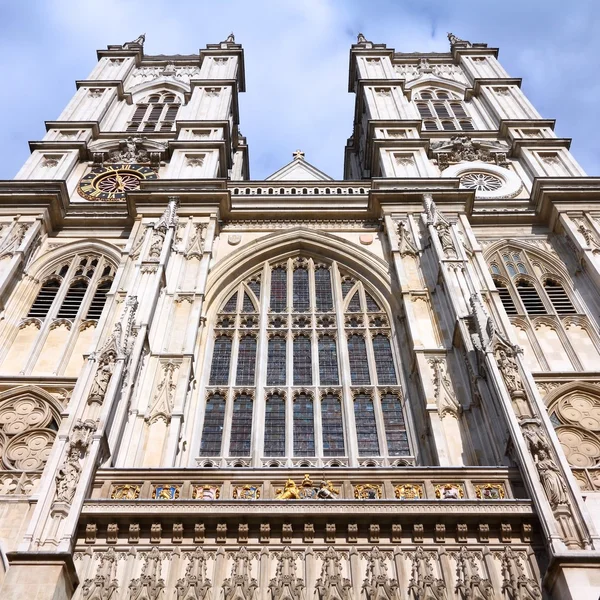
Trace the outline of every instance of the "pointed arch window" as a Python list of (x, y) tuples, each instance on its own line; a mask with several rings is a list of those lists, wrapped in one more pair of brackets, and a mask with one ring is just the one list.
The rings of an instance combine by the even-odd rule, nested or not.
[(221, 449), (225, 412), (225, 396), (220, 393), (213, 393), (207, 399), (201, 441), (199, 456), (217, 456), (221, 453)]
[(416, 106), (422, 119), (424, 119), (424, 127), (425, 131), (439, 130), (454, 131), (458, 130), (471, 131), (475, 129), (472, 121), (467, 112), (465, 104), (459, 96), (454, 92), (431, 88), (424, 90), (418, 91), (415, 95)]
[(559, 282), (549, 279), (544, 282), (544, 289), (550, 300), (557, 314), (561, 315), (566, 314), (576, 314), (576, 310), (572, 303), (563, 286)]
[(547, 312), (543, 302), (536, 288), (531, 282), (522, 280), (516, 283), (517, 292), (527, 313), (533, 315), (540, 315), (547, 314)]
[(112, 279), (102, 281), (98, 286), (89, 307), (86, 315), (86, 319), (99, 320), (107, 299), (107, 295), (110, 290), (112, 283)]
[(53, 278), (45, 282), (40, 289), (36, 298), (29, 311), (28, 316), (43, 319), (46, 317), (57, 295), (61, 285), (62, 280)]
[[(352, 459), (347, 454), (350, 443), (346, 436), (355, 436), (352, 447), (359, 445), (362, 456), (395, 456), (407, 454), (405, 417), (402, 412), (397, 351), (390, 327), (391, 322), (378, 291), (352, 276), (340, 272), (337, 264), (300, 255), (267, 263), (240, 281), (220, 302), (220, 307), (212, 319), (213, 334), (211, 368), (203, 384), (207, 399), (212, 394), (221, 394), (225, 397), (224, 430), (228, 430), (227, 415), (231, 415), (231, 432), (222, 443), (225, 462), (233, 466), (241, 461), (252, 466), (272, 466), (281, 464), (281, 459), (294, 466), (303, 466), (309, 456), (320, 466), (347, 465)], [(254, 409), (261, 422), (261, 435), (246, 437)], [(210, 450), (203, 450), (205, 457), (217, 447), (215, 440)], [(207, 419), (206, 427), (215, 422)], [(262, 295), (264, 306), (258, 302)]]

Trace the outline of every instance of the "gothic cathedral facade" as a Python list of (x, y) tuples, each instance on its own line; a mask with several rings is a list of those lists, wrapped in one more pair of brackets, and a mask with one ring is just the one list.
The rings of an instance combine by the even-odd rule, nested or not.
[(261, 182), (250, 179), (247, 142), (239, 130), (238, 94), (245, 91), (244, 52), (232, 35), (192, 56), (146, 56), (143, 37), (98, 52), (98, 63), (41, 141), (31, 142), (31, 155), (13, 181), (0, 181), (0, 534), (2, 599), (70, 600), (598, 600), (600, 579), (600, 179), (586, 176), (548, 119), (543, 119), (497, 60), (498, 50), (449, 35), (449, 53), (400, 53), (360, 36), (350, 50), (349, 91), (356, 96), (353, 131), (345, 149), (344, 180), (334, 180), (296, 152), (290, 162)]

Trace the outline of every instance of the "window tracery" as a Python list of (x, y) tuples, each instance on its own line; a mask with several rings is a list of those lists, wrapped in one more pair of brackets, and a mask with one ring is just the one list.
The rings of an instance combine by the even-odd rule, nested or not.
[[(231, 464), (246, 464), (249, 455), (266, 465), (286, 464), (282, 459), (316, 459), (325, 465), (340, 460), (345, 464), (351, 443), (356, 457), (410, 456), (404, 410), (399, 385), (396, 351), (391, 335), (389, 318), (375, 294), (356, 278), (340, 271), (337, 265), (300, 256), (269, 263), (236, 285), (222, 301), (214, 319), (214, 330), (199, 454), (203, 457), (231, 457)], [(266, 311), (260, 309), (259, 296), (265, 295)], [(251, 327), (245, 326), (249, 310), (253, 310)]]
[(472, 121), (467, 112), (463, 101), (456, 93), (448, 91), (431, 88), (427, 88), (416, 93), (414, 98), (416, 105), (424, 124), (425, 131), (435, 131), (439, 130), (452, 131), (462, 130), (465, 131), (473, 131), (475, 128)]

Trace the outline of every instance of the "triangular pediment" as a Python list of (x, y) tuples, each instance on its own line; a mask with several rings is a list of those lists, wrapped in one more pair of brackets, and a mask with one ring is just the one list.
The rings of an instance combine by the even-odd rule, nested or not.
[(299, 151), (294, 154), (294, 159), (274, 173), (265, 179), (269, 181), (277, 180), (281, 181), (332, 181), (333, 179), (325, 173), (312, 165), (304, 159), (303, 154)]

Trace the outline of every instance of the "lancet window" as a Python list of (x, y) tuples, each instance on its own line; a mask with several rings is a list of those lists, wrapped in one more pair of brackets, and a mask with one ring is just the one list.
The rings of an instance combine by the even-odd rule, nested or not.
[(600, 355), (600, 339), (596, 326), (589, 318), (580, 300), (576, 297), (566, 270), (557, 266), (535, 252), (516, 247), (505, 246), (496, 251), (489, 257), (490, 271), (504, 310), (513, 323), (520, 345), (524, 348), (526, 361), (533, 371), (556, 370), (594, 370)]
[(273, 466), (296, 464), (300, 466), (334, 466), (348, 464), (392, 464), (401, 456), (410, 456), (404, 401), (400, 386), (397, 352), (388, 315), (376, 293), (354, 276), (340, 271), (338, 265), (303, 256), (264, 264), (221, 299), (212, 330), (208, 371), (204, 387), (205, 406), (199, 453), (202, 464)]
[(137, 104), (135, 110), (127, 127), (127, 132), (141, 132), (172, 131), (174, 126), (178, 111), (180, 107), (180, 100), (178, 96), (171, 92), (163, 92), (159, 93), (153, 93)]
[(450, 131), (473, 131), (475, 128), (472, 120), (468, 114), (464, 102), (456, 93), (446, 90), (427, 88), (416, 93), (414, 99), (420, 115), (423, 120), (425, 131), (432, 131), (443, 130)]

